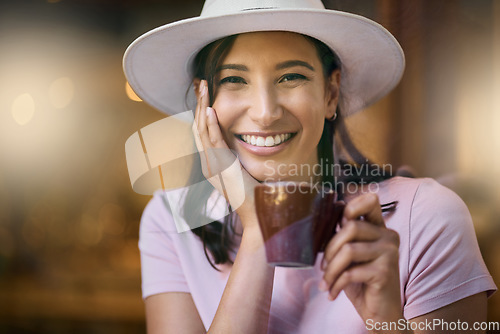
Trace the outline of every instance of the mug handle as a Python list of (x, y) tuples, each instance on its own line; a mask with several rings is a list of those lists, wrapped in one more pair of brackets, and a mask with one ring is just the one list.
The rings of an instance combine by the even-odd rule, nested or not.
[(324, 194), (322, 199), (321, 195), (316, 198), (314, 219), (313, 224), (313, 231), (315, 231), (313, 245), (313, 254), (317, 255), (319, 252), (323, 252), (331, 238), (335, 235), (337, 227), (342, 217), (345, 206), (345, 202), (341, 201), (336, 201), (337, 194), (333, 192)]

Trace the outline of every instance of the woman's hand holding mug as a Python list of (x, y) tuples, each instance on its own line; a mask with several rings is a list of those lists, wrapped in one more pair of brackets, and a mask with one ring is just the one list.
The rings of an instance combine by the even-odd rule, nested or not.
[(388, 229), (385, 225), (382, 215), (378, 195), (371, 193), (366, 193), (355, 198), (346, 205), (342, 222), (342, 227), (330, 241), (325, 251), (322, 268), (324, 272), (323, 280), (320, 284), (320, 290), (328, 291), (330, 300), (335, 299), (339, 294), (343, 290), (354, 306), (364, 321), (371, 319), (375, 321), (396, 321), (403, 318), (400, 297), (400, 286), (398, 261), (399, 235), (394, 230)]

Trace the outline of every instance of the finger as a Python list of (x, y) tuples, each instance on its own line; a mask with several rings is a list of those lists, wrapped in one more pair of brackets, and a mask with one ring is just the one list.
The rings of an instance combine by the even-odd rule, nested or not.
[(320, 286), (320, 289), (325, 290), (328, 288), (333, 286), (344, 271), (348, 270), (348, 268), (358, 264), (372, 261), (379, 257), (382, 253), (383, 249), (376, 244), (378, 243), (368, 242), (359, 242), (355, 243), (351, 243), (345, 244), (331, 262), (329, 262), (327, 267), (323, 276), (323, 282)]
[(202, 103), (202, 99), (207, 93), (207, 84), (206, 80), (201, 80), (198, 87), (197, 102), (197, 104), (195, 112), (195, 122), (198, 127), (198, 123), (200, 111), (202, 107), (201, 105)]
[(201, 100), (202, 96), (204, 93), (204, 80), (201, 80), (198, 86), (197, 87), (198, 91), (197, 98), (197, 103), (195, 111), (195, 118), (192, 127), (192, 131), (194, 136), (195, 142), (197, 148), (200, 153), (204, 151), (203, 144), (202, 145), (199, 129), (199, 117), (201, 105)]
[(206, 108), (207, 118), (207, 122), (208, 136), (211, 143), (213, 147), (218, 148), (228, 148), (228, 147), (222, 135), (215, 110), (211, 107)]
[(364, 288), (366, 294), (370, 289), (379, 292), (388, 287), (393, 287), (399, 285), (399, 276), (398, 263), (399, 259), (397, 249), (391, 248), (390, 245), (384, 253), (373, 261), (353, 266), (342, 273), (334, 284), (331, 286), (329, 299), (332, 300), (336, 298), (340, 292), (351, 284), (363, 284), (367, 287)]
[(374, 241), (382, 237), (382, 231), (379, 227), (364, 221), (351, 220), (347, 222), (335, 235), (330, 241), (325, 249), (323, 262), (329, 263), (336, 255), (343, 245), (353, 242), (360, 241)]
[(199, 84), (194, 88), (198, 89), (197, 96), (197, 104), (195, 109), (194, 120), (192, 127), (192, 131), (194, 136), (195, 142), (197, 148), (199, 153), (203, 152), (203, 146), (201, 140), (200, 134), (198, 128), (198, 123), (201, 103), (201, 97), (203, 93), (204, 83), (202, 79)]
[(351, 284), (366, 284), (375, 280), (376, 272), (376, 265), (373, 263), (368, 263), (355, 266), (343, 272), (333, 286), (330, 287), (328, 299), (332, 301), (336, 299), (342, 290), (343, 290)]
[(202, 88), (202, 93), (199, 100), (198, 105), (199, 108), (198, 113), (198, 129), (202, 143), (205, 148), (210, 146), (208, 135), (207, 127), (206, 122), (207, 124), (207, 117), (206, 110), (208, 106), (208, 101), (206, 81), (204, 79), (201, 84)]
[(203, 145), (202, 145), (200, 136), (196, 122), (194, 122), (192, 126), (192, 130), (195, 141), (196, 146), (198, 150), (198, 152), (202, 152), (203, 150)]
[(195, 121), (193, 125), (193, 131), (195, 139), (195, 143), (200, 154), (200, 158), (203, 172), (206, 178), (212, 176), (211, 170), (210, 169), (209, 158), (207, 154), (207, 150), (210, 146), (206, 124), (206, 111), (205, 111), (208, 106), (208, 91), (207, 84), (206, 80), (201, 80), (199, 86), (199, 91), (197, 105), (195, 115)]
[(344, 218), (348, 220), (354, 220), (362, 218), (368, 221), (373, 224), (380, 226), (385, 226), (381, 211), (379, 199), (377, 195), (373, 193), (366, 193), (355, 198), (347, 204), (344, 210)]
[(199, 111), (201, 94), (202, 94), (202, 90), (203, 84), (201, 80), (200, 83), (199, 82), (198, 86), (195, 86), (195, 90), (197, 90), (196, 94), (197, 98), (197, 102), (195, 110), (194, 119), (194, 125), (198, 126)]
[(193, 124), (192, 130), (195, 141), (195, 144), (199, 153), (201, 166), (202, 168), (203, 175), (207, 178), (211, 176), (208, 165), (208, 160), (207, 153), (202, 143), (198, 128), (196, 124)]

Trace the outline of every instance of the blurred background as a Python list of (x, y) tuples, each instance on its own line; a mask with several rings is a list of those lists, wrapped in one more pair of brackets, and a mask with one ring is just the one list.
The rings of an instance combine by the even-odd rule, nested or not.
[[(124, 149), (125, 140), (136, 131), (165, 116), (141, 102), (127, 88), (121, 65), (122, 55), (129, 43), (148, 30), (171, 21), (199, 15), (203, 0), (0, 0), (0, 333), (145, 333), (145, 327), (140, 288), (140, 262), (137, 246), (140, 215), (150, 197), (133, 193), (127, 171)], [(407, 67), (403, 80), (395, 91), (364, 113), (354, 115), (348, 121), (354, 140), (366, 155), (377, 162), (411, 166), (417, 176), (432, 176), (454, 190), (465, 200), (472, 214), (481, 250), (494, 279), (500, 283), (500, 220), (500, 100), (500, 0), (324, 0), (326, 7), (365, 15), (381, 23), (397, 37), (406, 53)], [(500, 321), (500, 297), (497, 293), (489, 301), (489, 321)]]

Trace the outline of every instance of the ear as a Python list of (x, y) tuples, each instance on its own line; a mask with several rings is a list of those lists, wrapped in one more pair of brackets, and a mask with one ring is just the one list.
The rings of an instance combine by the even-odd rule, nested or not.
[(326, 110), (325, 118), (330, 119), (334, 116), (337, 110), (340, 94), (340, 85), (341, 77), (340, 70), (338, 69), (332, 72), (328, 78), (326, 85), (326, 92), (325, 96)]
[(201, 79), (199, 78), (194, 78), (193, 81), (194, 91), (197, 98), (198, 99), (199, 97), (199, 93), (200, 95), (199, 89), (201, 81)]

